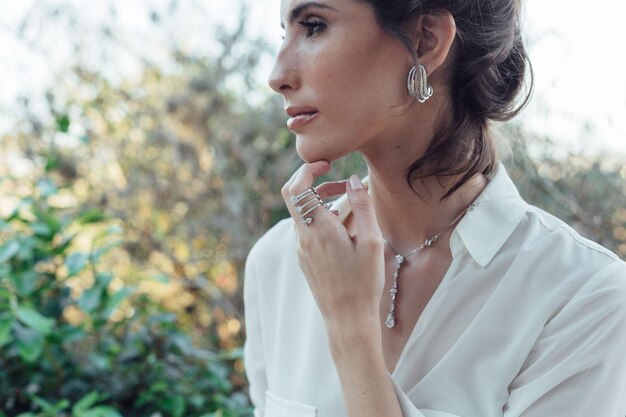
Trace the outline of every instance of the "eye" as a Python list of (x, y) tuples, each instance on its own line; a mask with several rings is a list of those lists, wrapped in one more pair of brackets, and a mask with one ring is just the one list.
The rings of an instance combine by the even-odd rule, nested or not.
[(297, 22), (299, 25), (306, 29), (306, 36), (309, 37), (313, 36), (321, 32), (326, 26), (326, 24), (318, 18), (312, 17), (314, 18), (308, 18), (305, 20)]

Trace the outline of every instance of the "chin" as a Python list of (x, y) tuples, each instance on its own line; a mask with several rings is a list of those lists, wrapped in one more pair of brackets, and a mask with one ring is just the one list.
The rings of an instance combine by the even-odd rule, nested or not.
[(298, 137), (296, 144), (296, 151), (302, 160), (307, 163), (311, 163), (323, 160), (330, 162), (336, 161), (347, 155), (348, 152), (335, 148), (321, 146), (322, 141), (313, 141)]

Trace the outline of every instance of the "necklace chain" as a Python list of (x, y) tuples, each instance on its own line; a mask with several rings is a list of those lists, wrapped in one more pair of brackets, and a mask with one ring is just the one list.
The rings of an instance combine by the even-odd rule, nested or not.
[(451, 228), (469, 211), (473, 210), (480, 203), (472, 203), (465, 209), (443, 230), (428, 238), (419, 246), (405, 255), (403, 255), (390, 244), (387, 239), (383, 237), (384, 242), (395, 254), (396, 268), (393, 277), (393, 283), (391, 289), (389, 290), (391, 301), (387, 317), (384, 324), (390, 329), (394, 327), (396, 323), (395, 315), (396, 305), (396, 300), (398, 293), (398, 281), (401, 268), (407, 258), (421, 251), (426, 248), (431, 246), (438, 240), (440, 236)]

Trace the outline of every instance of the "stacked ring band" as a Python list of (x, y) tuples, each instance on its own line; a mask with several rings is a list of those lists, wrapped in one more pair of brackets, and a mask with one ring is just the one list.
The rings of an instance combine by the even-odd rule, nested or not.
[(299, 213), (305, 224), (310, 225), (314, 218), (308, 215), (321, 206), (326, 208), (330, 208), (330, 204), (325, 204), (317, 192), (314, 188), (310, 188), (299, 194), (291, 197), (291, 202), (294, 207), (296, 212)]

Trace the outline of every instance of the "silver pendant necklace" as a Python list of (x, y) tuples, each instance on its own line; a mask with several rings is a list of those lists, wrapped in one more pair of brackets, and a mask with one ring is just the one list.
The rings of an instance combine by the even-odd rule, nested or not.
[(383, 237), (385, 244), (397, 255), (395, 256), (396, 268), (393, 277), (393, 283), (391, 288), (389, 291), (391, 302), (389, 306), (389, 311), (385, 323), (386, 327), (390, 329), (396, 325), (395, 313), (396, 307), (396, 300), (398, 293), (398, 281), (400, 272), (403, 265), (407, 258), (433, 245), (438, 240), (440, 236), (451, 228), (469, 211), (478, 206), (478, 203), (472, 203), (465, 209), (443, 230), (427, 239), (419, 246), (404, 256), (398, 251)]

